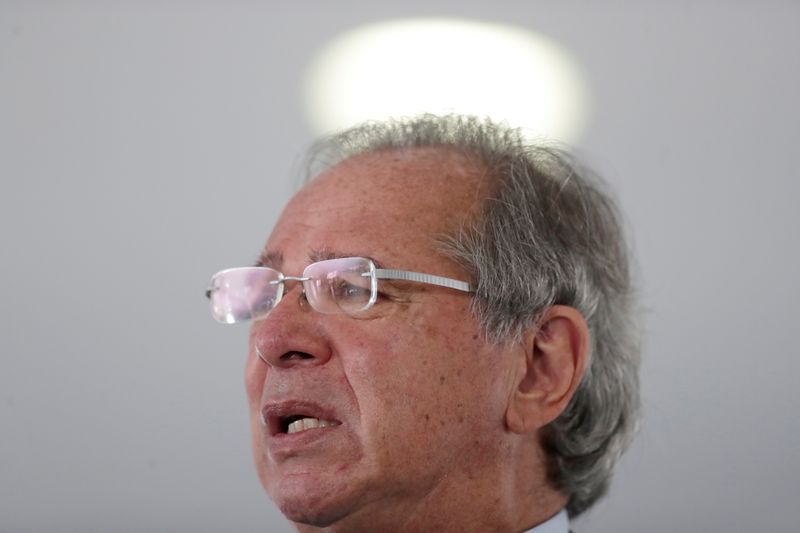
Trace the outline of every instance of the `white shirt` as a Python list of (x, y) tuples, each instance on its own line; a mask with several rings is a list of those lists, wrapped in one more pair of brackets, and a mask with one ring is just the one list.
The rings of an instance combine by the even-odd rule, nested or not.
[(526, 531), (525, 533), (569, 533), (569, 524), (568, 515), (566, 509), (564, 509), (548, 520)]

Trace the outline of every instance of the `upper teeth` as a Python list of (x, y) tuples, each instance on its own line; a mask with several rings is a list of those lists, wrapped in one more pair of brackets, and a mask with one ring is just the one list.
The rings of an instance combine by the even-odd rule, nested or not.
[(334, 425), (334, 422), (312, 418), (301, 418), (289, 424), (287, 429), (287, 433), (290, 434), (310, 429), (328, 427)]

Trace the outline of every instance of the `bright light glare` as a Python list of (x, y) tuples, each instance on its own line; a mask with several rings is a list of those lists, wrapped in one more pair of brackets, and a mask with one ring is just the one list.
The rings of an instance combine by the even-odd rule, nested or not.
[(307, 107), (312, 124), (320, 134), (351, 126), (365, 120), (412, 116), (427, 112), (439, 114), (453, 112), (508, 121), (510, 126), (521, 127), (529, 136), (550, 138), (566, 142), (575, 142), (583, 127), (588, 109), (588, 92), (576, 60), (554, 41), (532, 32), (502, 25), (449, 19), (413, 19), (386, 22), (361, 27), (339, 36), (323, 48), (310, 67), (306, 83)]

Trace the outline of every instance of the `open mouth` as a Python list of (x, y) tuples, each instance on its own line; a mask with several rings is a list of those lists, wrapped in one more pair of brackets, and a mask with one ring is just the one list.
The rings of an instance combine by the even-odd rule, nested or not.
[(280, 417), (280, 433), (292, 434), (304, 431), (334, 426), (339, 424), (338, 422), (326, 420), (299, 414), (284, 417)]
[(275, 414), (264, 417), (264, 422), (269, 428), (270, 434), (274, 436), (279, 435), (286, 435), (298, 433), (306, 431), (323, 429), (340, 425), (341, 421), (316, 417), (312, 415), (303, 413), (293, 413), (287, 415)]

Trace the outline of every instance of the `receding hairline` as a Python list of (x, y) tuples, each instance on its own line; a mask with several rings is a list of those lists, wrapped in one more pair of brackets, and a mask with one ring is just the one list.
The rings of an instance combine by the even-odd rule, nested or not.
[(336, 169), (371, 159), (386, 157), (394, 157), (394, 160), (431, 159), (440, 164), (445, 163), (451, 164), (465, 173), (478, 175), (482, 178), (491, 178), (482, 182), (495, 180), (490, 169), (490, 164), (479, 152), (471, 147), (444, 143), (412, 146), (396, 146), (369, 148), (346, 156), (331, 163), (320, 167), (318, 171), (313, 173), (309, 172), (305, 179), (304, 184), (314, 181)]
[[(403, 164), (427, 163), (441, 167), (430, 171), (425, 171), (429, 176), (445, 180), (444, 186), (450, 185), (451, 195), (443, 198), (450, 202), (457, 201), (458, 187), (463, 191), (462, 199), (469, 207), (464, 212), (463, 223), (473, 222), (481, 216), (489, 199), (493, 194), (500, 180), (499, 174), (492, 171), (489, 163), (476, 151), (464, 146), (441, 143), (429, 145), (414, 146), (380, 147), (352, 154), (330, 166), (324, 168), (314, 175), (306, 179), (303, 188), (334, 173), (346, 173), (349, 165), (380, 164), (381, 159), (390, 160), (397, 165), (399, 172), (403, 172)], [(402, 186), (402, 177), (397, 182), (398, 186)], [(410, 174), (409, 179), (417, 177)]]

